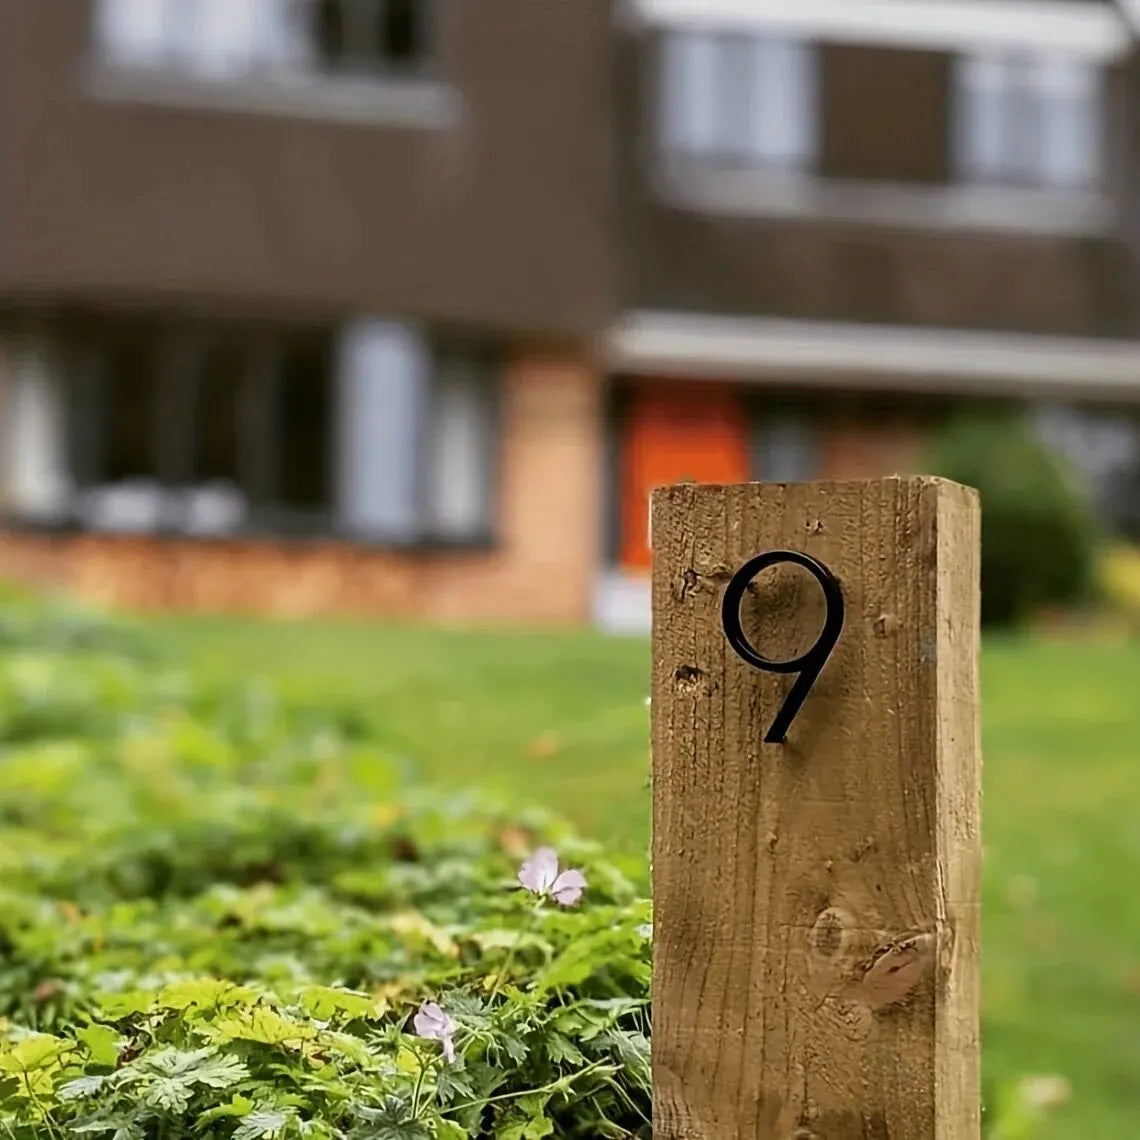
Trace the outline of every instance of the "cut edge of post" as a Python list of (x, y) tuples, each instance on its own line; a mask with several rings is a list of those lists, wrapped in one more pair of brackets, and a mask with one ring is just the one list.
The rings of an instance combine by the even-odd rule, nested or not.
[(980, 496), (974, 488), (942, 478), (930, 482), (936, 498), (938, 659), (946, 664), (938, 671), (938, 810), (938, 858), (944, 905), (940, 968), (945, 978), (946, 996), (936, 1007), (936, 1016), (944, 1021), (936, 1036), (942, 1047), (936, 1060), (936, 1096), (955, 1124), (940, 1122), (938, 1140), (978, 1136), (981, 1125), (979, 1012), (980, 1006), (981, 768), (980, 709)]

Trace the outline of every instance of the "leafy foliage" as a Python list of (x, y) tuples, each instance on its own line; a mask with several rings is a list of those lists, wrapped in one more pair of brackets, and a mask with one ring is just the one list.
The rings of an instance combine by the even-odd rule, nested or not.
[[(344, 1140), (649, 1136), (649, 906), (623, 872), (557, 822), (537, 813), (518, 818), (474, 796), (445, 796), (403, 786), (398, 765), (368, 742), (351, 717), (286, 703), (254, 683), (236, 690), (165, 672), (122, 630), (70, 615), (62, 623), (9, 606), (0, 631), (0, 1133), (11, 1138), (86, 1136), (123, 1140), (198, 1138)], [(513, 882), (521, 858), (544, 841), (587, 872), (590, 886), (580, 908), (540, 907)], [(425, 999), (439, 1001), (456, 1025), (457, 1064), (447, 1065), (438, 1043), (415, 1037), (410, 1017)]]
[(1010, 625), (1032, 616), (1036, 609), (1078, 603), (1089, 593), (1095, 561), (1096, 535), (1092, 512), (1075, 489), (1060, 459), (1035, 438), (1028, 426), (1014, 418), (970, 415), (952, 422), (934, 439), (927, 464), (932, 472), (979, 489), (982, 509), (982, 621), (990, 625)]

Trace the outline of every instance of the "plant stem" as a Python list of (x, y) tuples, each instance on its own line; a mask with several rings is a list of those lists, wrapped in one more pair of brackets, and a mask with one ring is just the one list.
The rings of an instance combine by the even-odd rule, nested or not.
[(629, 1094), (619, 1083), (611, 1078), (607, 1083), (612, 1087), (619, 1100), (623, 1101), (629, 1109), (637, 1115), (647, 1124), (652, 1125), (652, 1121), (645, 1114), (640, 1107)]
[(52, 1137), (56, 1137), (60, 1135), (50, 1110), (43, 1105), (36, 1093), (31, 1081), (31, 1073), (28, 1069), (22, 1073), (26, 1091), (29, 1098), (41, 1115), (43, 1122), (47, 1125)]
[(447, 1112), (459, 1111), (471, 1107), (502, 1102), (526, 1096), (535, 1095), (556, 1091), (561, 1087), (568, 1088), (572, 1082), (604, 1066), (606, 1062), (599, 1060), (592, 1063), (570, 1077), (563, 1077), (538, 1088), (521, 1090), (447, 1106)]
[(420, 1065), (413, 1093), (412, 1116), (412, 1120), (418, 1120), (420, 1111), (419, 1100), (426, 1070), (426, 1063), (423, 1056), (417, 1052)]
[(489, 1002), (496, 996), (501, 986), (505, 981), (518, 949), (524, 936), (532, 932), (542, 910), (543, 900), (540, 898), (531, 914), (529, 923), (519, 930), (513, 943), (509, 949), (503, 964), (488, 995)]

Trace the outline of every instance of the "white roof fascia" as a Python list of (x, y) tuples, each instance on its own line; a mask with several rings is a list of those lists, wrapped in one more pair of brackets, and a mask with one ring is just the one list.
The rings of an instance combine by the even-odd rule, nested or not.
[(668, 377), (761, 383), (786, 382), (794, 386), (851, 387), (885, 390), (962, 392), (1004, 394), (1117, 396), (1140, 400), (1140, 342), (922, 327), (889, 326), (762, 317), (738, 317), (644, 311), (625, 314), (604, 336), (601, 356), (613, 372)]
[[(1112, 3), (1092, 3), (1085, 0), (626, 0), (626, 15), (651, 26), (766, 31), (829, 41), (967, 52), (1010, 49), (1075, 55), (1106, 63), (1120, 58), (1128, 52), (1134, 35), (1125, 14)], [(1140, 26), (1140, 0), (1120, 1)]]

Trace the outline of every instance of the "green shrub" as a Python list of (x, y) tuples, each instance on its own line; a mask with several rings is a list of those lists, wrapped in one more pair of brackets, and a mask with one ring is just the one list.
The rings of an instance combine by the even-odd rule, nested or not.
[[(365, 739), (353, 719), (294, 706), (255, 686), (238, 691), (205, 678), (168, 675), (95, 621), (77, 638), (70, 618), (8, 612), (9, 649), (0, 649), (0, 1136), (21, 1140), (86, 1135), (136, 1139), (459, 1140), (463, 1137), (649, 1137), (649, 905), (619, 866), (544, 814), (508, 813), (478, 798), (405, 787), (397, 765)], [(540, 843), (551, 844), (589, 879), (585, 897), (573, 908), (538, 902), (515, 881), (522, 857)], [(454, 1026), (455, 1064), (448, 1063), (441, 1041), (418, 1036), (414, 1016), (426, 1001), (439, 1002)]]
[(1091, 510), (1081, 497), (1062, 461), (1039, 441), (1028, 426), (1013, 416), (968, 416), (949, 423), (933, 441), (926, 461), (930, 472), (979, 489), (982, 508), (982, 622), (987, 625), (1008, 625), (1020, 622), (1045, 608), (1070, 606), (1085, 600), (1093, 577), (1097, 533)]

